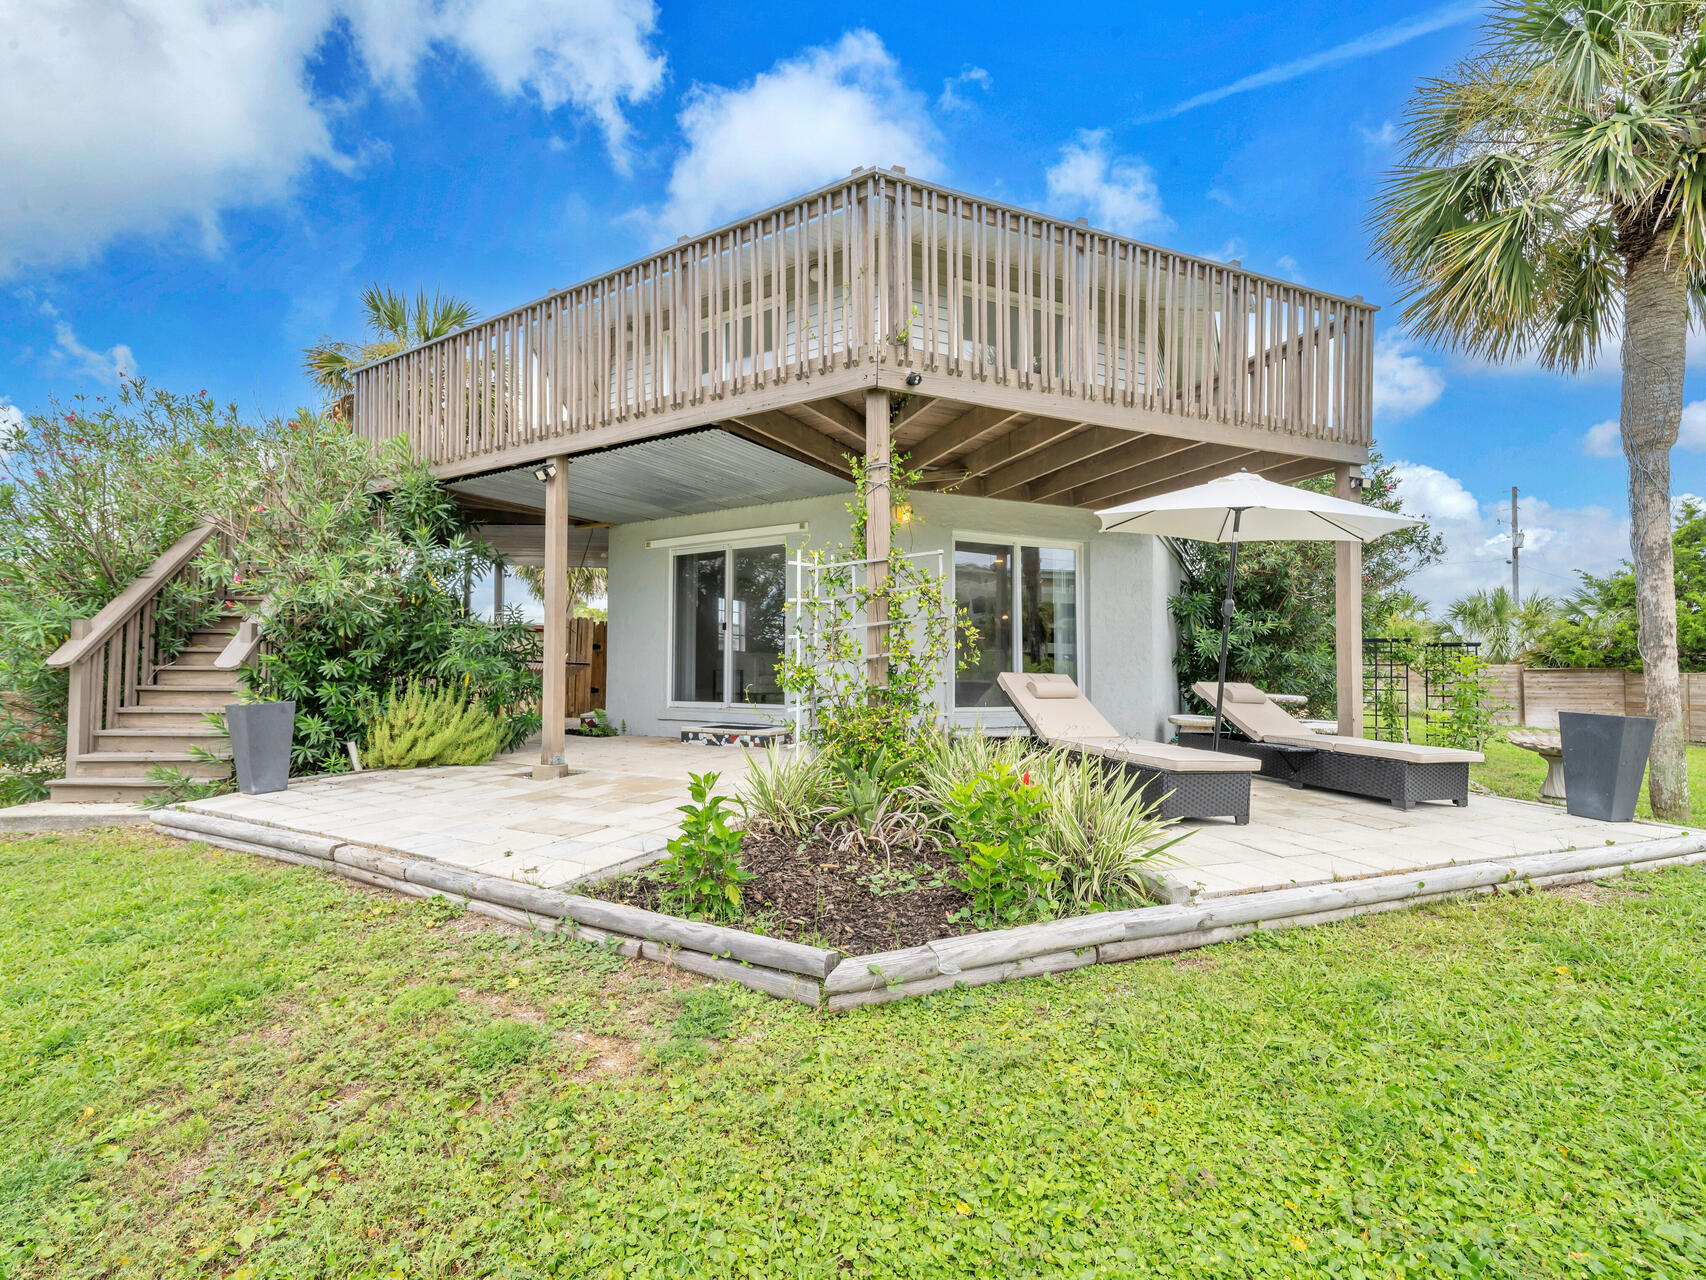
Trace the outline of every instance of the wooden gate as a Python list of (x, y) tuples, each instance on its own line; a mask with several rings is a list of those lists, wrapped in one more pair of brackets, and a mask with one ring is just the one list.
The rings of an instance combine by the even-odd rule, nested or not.
[[(567, 640), (566, 680), (567, 717), (572, 719), (605, 706), (607, 622), (588, 618), (575, 618), (570, 621)], [(540, 669), (541, 663), (531, 663), (533, 669)]]

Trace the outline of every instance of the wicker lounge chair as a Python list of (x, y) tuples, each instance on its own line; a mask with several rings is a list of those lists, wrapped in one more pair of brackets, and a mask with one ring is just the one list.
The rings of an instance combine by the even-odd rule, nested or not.
[(1004, 673), (997, 678), (1000, 687), (1038, 739), (1081, 755), (1094, 756), (1156, 786), (1149, 794), (1160, 796), (1160, 816), (1167, 819), (1230, 816), (1240, 825), (1249, 821), (1250, 776), (1259, 770), (1258, 762), (1237, 755), (1213, 753), (1121, 735), (1094, 707), (1068, 675)]
[[(1403, 811), (1420, 801), (1447, 800), (1458, 806), (1467, 805), (1469, 765), (1483, 761), (1481, 753), (1465, 750), (1313, 733), (1251, 684), (1227, 682), (1222, 716), (1239, 732), (1222, 731), (1221, 750), (1260, 760), (1262, 775), (1285, 781), (1296, 787), (1309, 786), (1387, 800)], [(1180, 745), (1211, 748), (1214, 735), (1198, 731), (1178, 734)], [(1192, 686), (1195, 693), (1213, 707), (1216, 690), (1215, 682), (1205, 681)]]

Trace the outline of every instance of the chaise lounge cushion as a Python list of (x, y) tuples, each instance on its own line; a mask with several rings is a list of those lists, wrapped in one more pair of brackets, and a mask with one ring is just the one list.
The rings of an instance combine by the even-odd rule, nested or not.
[(1154, 742), (1120, 734), (1094, 707), (1070, 677), (1062, 674), (1001, 673), (997, 682), (1035, 735), (1053, 745), (1170, 772), (1251, 772), (1259, 768), (1259, 762), (1247, 758)]
[[(1449, 763), (1480, 763), (1484, 758), (1479, 752), (1426, 745), (1312, 733), (1252, 685), (1228, 683), (1223, 713), (1226, 719), (1252, 740), (1284, 746), (1308, 747), (1326, 751), (1420, 764)], [(1193, 686), (1193, 692), (1213, 705), (1216, 685), (1212, 682), (1203, 681)], [(1255, 693), (1260, 701), (1248, 701), (1249, 693)], [(1235, 688), (1241, 692), (1236, 700), (1232, 695)]]

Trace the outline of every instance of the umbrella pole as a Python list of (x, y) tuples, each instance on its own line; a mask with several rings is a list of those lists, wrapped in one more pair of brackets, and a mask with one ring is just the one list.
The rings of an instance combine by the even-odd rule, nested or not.
[(1222, 729), (1222, 719), (1230, 625), (1234, 611), (1234, 583), (1238, 551), (1238, 534), (1241, 521), (1242, 509), (1234, 508), (1233, 513), (1233, 538), (1231, 542), (1225, 592), (1221, 607), (1222, 619), (1218, 669), (1217, 692), (1213, 730), (1212, 749), (1218, 752)]

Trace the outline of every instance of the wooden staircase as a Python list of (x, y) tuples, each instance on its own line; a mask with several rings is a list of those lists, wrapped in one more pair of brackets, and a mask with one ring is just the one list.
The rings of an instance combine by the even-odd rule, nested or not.
[[(241, 596), (223, 600), (215, 618), (201, 618), (203, 625), (169, 661), (159, 662), (162, 639), (155, 624), (154, 605), (168, 582), (189, 580), (189, 565), (212, 532), (206, 527), (186, 536), (94, 619), (75, 622), (70, 639), (48, 661), (70, 669), (66, 776), (49, 784), (52, 800), (76, 802), (136, 802), (160, 791), (161, 784), (147, 775), (155, 766), (171, 767), (190, 777), (223, 777), (229, 752), (225, 735), (204, 718), (238, 699), (241, 683), (237, 668), (255, 649), (255, 624), (244, 620), (240, 607), (254, 602)], [(199, 757), (197, 749), (220, 757), (216, 761)]]

